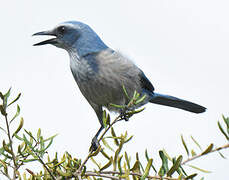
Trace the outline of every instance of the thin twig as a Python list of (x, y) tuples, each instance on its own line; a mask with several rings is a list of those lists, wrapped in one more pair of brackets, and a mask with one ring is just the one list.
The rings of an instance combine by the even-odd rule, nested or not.
[(9, 141), (11, 152), (12, 157), (14, 166), (13, 168), (14, 172), (13, 175), (13, 179), (16, 179), (16, 172), (18, 168), (16, 161), (16, 157), (13, 150), (12, 140), (10, 132), (8, 120), (7, 115), (6, 113), (5, 118), (7, 130), (7, 133)]
[(202, 154), (202, 153), (187, 159), (187, 160), (184, 161), (180, 164), (182, 165), (186, 164), (186, 163), (198, 158), (199, 158), (210, 153), (211, 153), (222, 150), (228, 148), (229, 148), (229, 144), (225, 144), (227, 145), (224, 145), (220, 147), (216, 148), (213, 150), (212, 150), (209, 152), (205, 154)]
[(40, 157), (40, 156), (36, 154), (38, 153), (35, 153), (41, 163), (48, 172), (53, 180), (57, 180), (56, 179), (52, 173), (43, 161)]

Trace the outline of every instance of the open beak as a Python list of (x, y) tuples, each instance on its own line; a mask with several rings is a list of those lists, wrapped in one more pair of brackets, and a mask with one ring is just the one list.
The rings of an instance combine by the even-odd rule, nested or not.
[[(53, 39), (49, 39), (38, 43), (34, 44), (34, 46), (45, 45), (46, 44), (50, 44), (54, 45), (58, 43), (57, 40), (57, 38), (51, 38)], [(43, 32), (39, 32), (32, 35), (32, 36), (43, 35), (56, 36), (52, 31), (41, 31)]]

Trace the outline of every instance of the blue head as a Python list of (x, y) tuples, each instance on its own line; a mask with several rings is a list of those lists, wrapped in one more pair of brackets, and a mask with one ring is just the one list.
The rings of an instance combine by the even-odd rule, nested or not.
[(53, 29), (52, 30), (35, 33), (34, 35), (48, 35), (55, 36), (55, 38), (54, 38), (40, 42), (41, 43), (34, 44), (35, 46), (40, 45), (51, 44), (57, 47), (62, 48), (68, 51), (68, 52), (72, 51), (76, 51), (76, 52), (80, 58), (81, 57), (91, 53), (98, 52), (107, 48), (108, 48), (94, 31), (87, 25), (83, 23), (76, 21), (67, 21), (69, 22), (65, 22), (58, 25)]

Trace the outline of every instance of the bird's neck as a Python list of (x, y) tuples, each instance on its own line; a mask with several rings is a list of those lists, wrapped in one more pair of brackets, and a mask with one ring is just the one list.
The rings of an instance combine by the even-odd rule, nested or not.
[(108, 48), (108, 46), (101, 40), (97, 34), (93, 33), (88, 33), (90, 34), (85, 33), (73, 44), (71, 49), (75, 51), (78, 55), (79, 58), (81, 58), (89, 54), (96, 53), (97, 53), (104, 50)]

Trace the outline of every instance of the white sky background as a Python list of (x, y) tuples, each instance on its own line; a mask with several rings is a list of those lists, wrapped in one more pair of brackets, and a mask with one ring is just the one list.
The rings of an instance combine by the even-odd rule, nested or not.
[[(37, 1), (2, 1), (0, 9), (0, 20), (1, 24), (0, 33), (0, 91), (5, 92), (12, 85), (14, 95), (20, 92), (23, 94), (20, 101), (22, 115), (25, 120), (25, 128), (35, 131), (40, 127), (47, 136), (59, 133), (50, 152), (62, 152), (67, 151), (78, 157), (84, 158), (87, 153), (91, 140), (99, 127), (99, 123), (92, 109), (81, 94), (70, 72), (68, 54), (64, 51), (52, 46), (33, 47), (32, 44), (48, 38), (44, 37), (31, 37), (33, 33), (49, 29), (61, 22), (69, 20), (77, 20), (87, 23), (94, 29), (107, 45), (114, 49), (119, 50), (132, 59), (145, 73), (155, 87), (156, 92), (165, 93), (195, 102), (208, 107), (208, 112), (198, 115), (172, 108), (149, 104), (144, 112), (134, 117), (128, 122), (121, 122), (116, 125), (117, 132), (124, 133), (126, 129), (130, 135), (134, 134), (134, 138), (127, 148), (134, 155), (137, 151), (143, 156), (146, 148), (159, 165), (158, 151), (164, 148), (173, 156), (185, 152), (180, 140), (180, 134), (183, 134), (185, 138), (190, 140), (191, 134), (205, 147), (212, 142), (219, 146), (227, 143), (217, 128), (217, 121), (221, 119), (222, 114), (228, 116), (229, 98), (228, 72), (229, 62), (229, 25), (228, 21), (229, 15), (229, 2), (225, 0), (214, 1), (210, 0), (144, 0), (140, 1), (122, 0), (109, 1), (105, 0), (97, 1), (82, 0), (54, 1), (41, 0)], [(229, 161), (222, 159), (217, 153), (190, 163), (214, 172), (210, 174), (203, 174), (208, 180), (228, 178)], [(229, 158), (228, 149), (223, 153)]]

